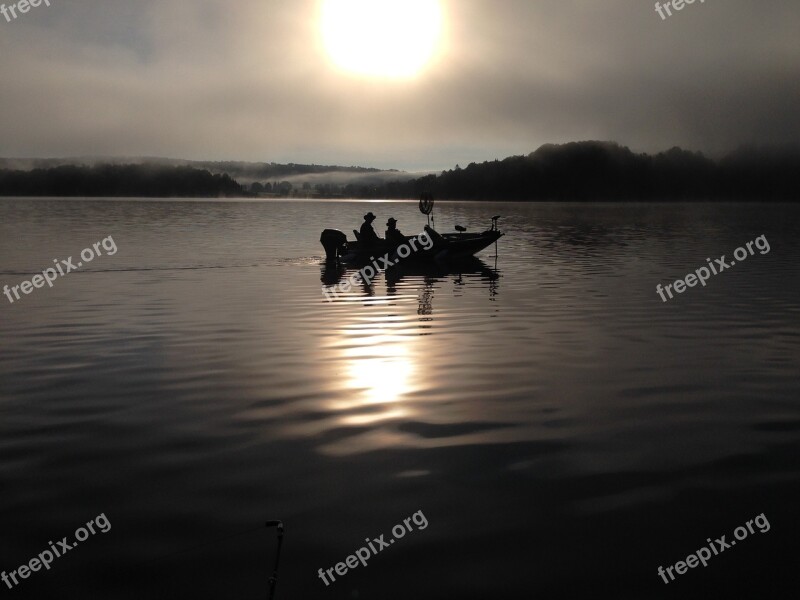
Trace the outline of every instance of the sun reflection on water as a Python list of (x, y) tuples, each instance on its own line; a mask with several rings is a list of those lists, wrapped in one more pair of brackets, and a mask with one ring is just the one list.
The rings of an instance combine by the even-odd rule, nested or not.
[[(402, 335), (397, 331), (386, 332), (387, 327), (397, 329), (397, 324), (390, 321), (382, 326), (377, 333), (360, 328), (350, 329), (343, 332), (349, 343), (340, 353), (345, 366), (345, 397), (335, 403), (334, 408), (351, 413), (342, 417), (341, 422), (350, 425), (365, 425), (385, 420), (406, 417), (410, 410), (402, 404), (403, 398), (414, 391), (417, 372), (414, 354), (415, 337)], [(359, 407), (366, 409), (362, 414), (357, 412)], [(376, 410), (377, 404), (382, 407)]]

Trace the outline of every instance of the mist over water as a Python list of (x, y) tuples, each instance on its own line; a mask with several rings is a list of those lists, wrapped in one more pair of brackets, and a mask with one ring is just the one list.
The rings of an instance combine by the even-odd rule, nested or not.
[[(275, 547), (274, 531), (254, 529), (270, 518), (287, 523), (276, 598), (618, 598), (783, 597), (795, 573), (800, 442), (797, 365), (800, 358), (800, 209), (789, 204), (586, 204), (436, 203), (436, 229), (449, 232), (456, 223), (481, 232), (499, 212), (505, 237), (460, 270), (392, 270), (328, 303), (320, 291), (354, 272), (325, 268), (318, 234), (327, 226), (351, 232), (366, 211), (377, 213), (376, 230), (392, 215), (407, 236), (421, 231), (424, 219), (413, 202), (10, 200), (0, 200), (0, 285), (13, 285), (111, 235), (119, 250), (11, 304), (0, 295), (0, 568), (10, 571), (103, 512), (113, 526), (7, 593), (22, 598), (264, 598)], [(764, 512), (772, 527), (666, 586), (656, 572)], [(326, 587), (316, 576), (420, 509), (430, 524)], [(672, 282), (763, 234), (771, 247), (663, 304), (655, 286)]]

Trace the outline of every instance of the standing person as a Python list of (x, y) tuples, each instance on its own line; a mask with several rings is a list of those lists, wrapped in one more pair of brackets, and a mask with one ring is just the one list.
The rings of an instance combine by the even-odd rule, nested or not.
[(360, 241), (368, 246), (377, 244), (381, 241), (374, 229), (372, 223), (377, 217), (372, 212), (368, 212), (364, 217), (364, 222), (360, 228)]

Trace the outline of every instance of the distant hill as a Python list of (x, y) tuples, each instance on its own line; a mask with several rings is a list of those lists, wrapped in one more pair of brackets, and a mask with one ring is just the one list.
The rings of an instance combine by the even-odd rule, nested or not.
[(654, 155), (638, 154), (613, 142), (588, 141), (558, 145), (548, 144), (525, 156), (514, 156), (499, 160), (469, 164), (465, 169), (458, 166), (442, 173), (405, 181), (394, 181), (381, 186), (356, 191), (355, 197), (415, 198), (427, 191), (440, 199), (545, 201), (550, 200), (584, 200), (588, 201), (718, 199), (800, 200), (800, 148), (742, 148), (715, 162), (699, 153), (675, 148)]
[(397, 170), (385, 170), (354, 166), (348, 166), (262, 162), (226, 161), (196, 161), (155, 157), (89, 157), (38, 159), (0, 158), (0, 170), (12, 170), (29, 171), (35, 169), (50, 169), (63, 166), (128, 165), (144, 165), (156, 167), (188, 167), (207, 171), (212, 174), (226, 174), (247, 188), (253, 183), (270, 184), (289, 182), (292, 187), (301, 189), (305, 183), (312, 188), (316, 186), (377, 185), (393, 180), (408, 181), (413, 175)]

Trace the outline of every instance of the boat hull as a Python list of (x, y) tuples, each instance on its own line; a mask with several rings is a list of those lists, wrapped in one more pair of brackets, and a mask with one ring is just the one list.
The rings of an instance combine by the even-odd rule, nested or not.
[[(366, 263), (381, 257), (388, 256), (392, 262), (425, 262), (458, 259), (472, 256), (496, 242), (504, 234), (496, 230), (489, 230), (482, 233), (457, 233), (429, 236), (424, 245), (417, 235), (415, 245), (416, 249), (403, 256), (404, 252), (398, 253), (396, 246), (392, 246), (382, 241), (376, 244), (366, 245), (358, 241), (346, 241), (338, 248), (338, 258), (346, 262), (357, 263)], [(415, 237), (406, 237), (409, 243)], [(326, 247), (329, 258), (331, 254)]]

